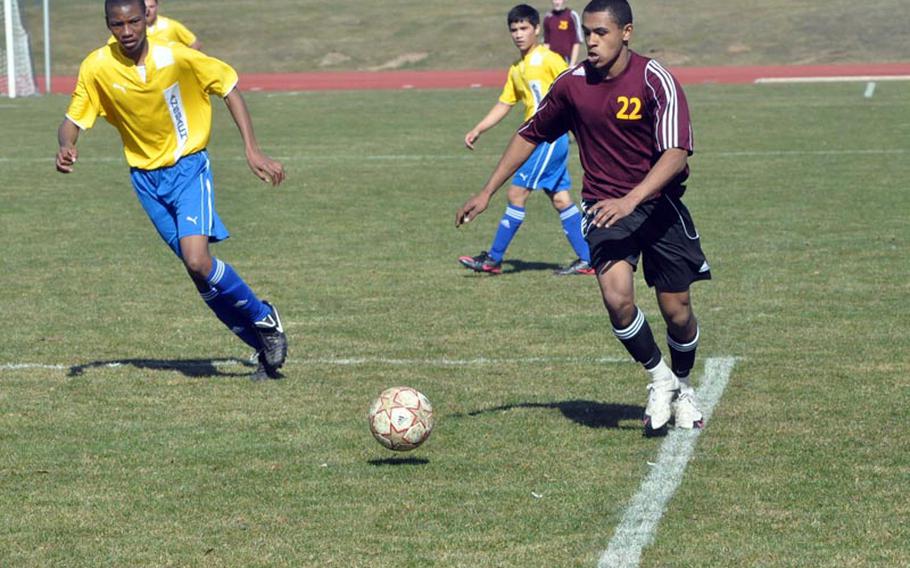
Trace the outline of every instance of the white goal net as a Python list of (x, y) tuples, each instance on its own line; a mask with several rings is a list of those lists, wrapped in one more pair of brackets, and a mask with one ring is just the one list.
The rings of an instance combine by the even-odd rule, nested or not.
[(32, 95), (37, 93), (34, 77), (28, 35), (23, 25), (19, 7), (19, 0), (0, 0), (0, 20), (4, 24), (0, 30), (0, 94), (11, 97)]

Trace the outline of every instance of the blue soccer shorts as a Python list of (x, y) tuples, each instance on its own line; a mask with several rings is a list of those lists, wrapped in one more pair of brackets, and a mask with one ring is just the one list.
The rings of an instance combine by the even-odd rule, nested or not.
[(551, 143), (544, 142), (539, 145), (528, 159), (517, 171), (513, 177), (511, 184), (531, 190), (542, 189), (550, 193), (571, 189), (571, 178), (567, 168), (568, 152), (568, 135), (566, 134)]
[(184, 237), (196, 235), (207, 235), (210, 242), (218, 242), (229, 237), (229, 233), (216, 212), (210, 164), (206, 150), (182, 157), (175, 165), (152, 170), (131, 168), (131, 180), (138, 199), (161, 237), (177, 256), (181, 257), (179, 240)]

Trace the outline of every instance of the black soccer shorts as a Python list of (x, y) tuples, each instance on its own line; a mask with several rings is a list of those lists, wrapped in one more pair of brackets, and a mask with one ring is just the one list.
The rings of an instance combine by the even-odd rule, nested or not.
[(660, 197), (640, 204), (632, 213), (611, 226), (599, 228), (593, 224), (593, 215), (589, 210), (597, 201), (585, 200), (582, 204), (584, 213), (583, 232), (590, 248), (592, 264), (599, 274), (611, 261), (626, 260), (637, 270), (638, 259), (642, 258), (644, 277), (648, 286), (664, 292), (681, 292), (689, 289), (692, 282), (711, 279), (710, 267), (701, 248), (699, 235), (688, 210), (679, 199), (661, 195)]

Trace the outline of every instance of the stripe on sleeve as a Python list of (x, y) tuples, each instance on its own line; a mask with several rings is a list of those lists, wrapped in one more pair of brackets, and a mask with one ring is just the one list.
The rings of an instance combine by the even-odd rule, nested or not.
[[(650, 60), (646, 66), (646, 83), (649, 71), (660, 82), (666, 103), (659, 113), (658, 124), (659, 130), (657, 139), (661, 150), (679, 147), (679, 134), (678, 97), (675, 83), (671, 75), (655, 60)], [(660, 99), (654, 91), (652, 86), (652, 92), (659, 104)]]
[(576, 11), (571, 10), (571, 16), (574, 21), (576, 30), (577, 38), (579, 43), (584, 44), (585, 41), (584, 36), (581, 19)]

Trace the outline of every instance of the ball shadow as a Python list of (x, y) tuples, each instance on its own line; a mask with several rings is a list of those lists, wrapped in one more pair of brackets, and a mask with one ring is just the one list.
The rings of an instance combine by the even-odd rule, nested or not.
[(411, 457), (388, 457), (390, 458), (374, 459), (368, 460), (368, 463), (373, 466), (420, 466), (428, 464), (429, 460), (425, 458)]

